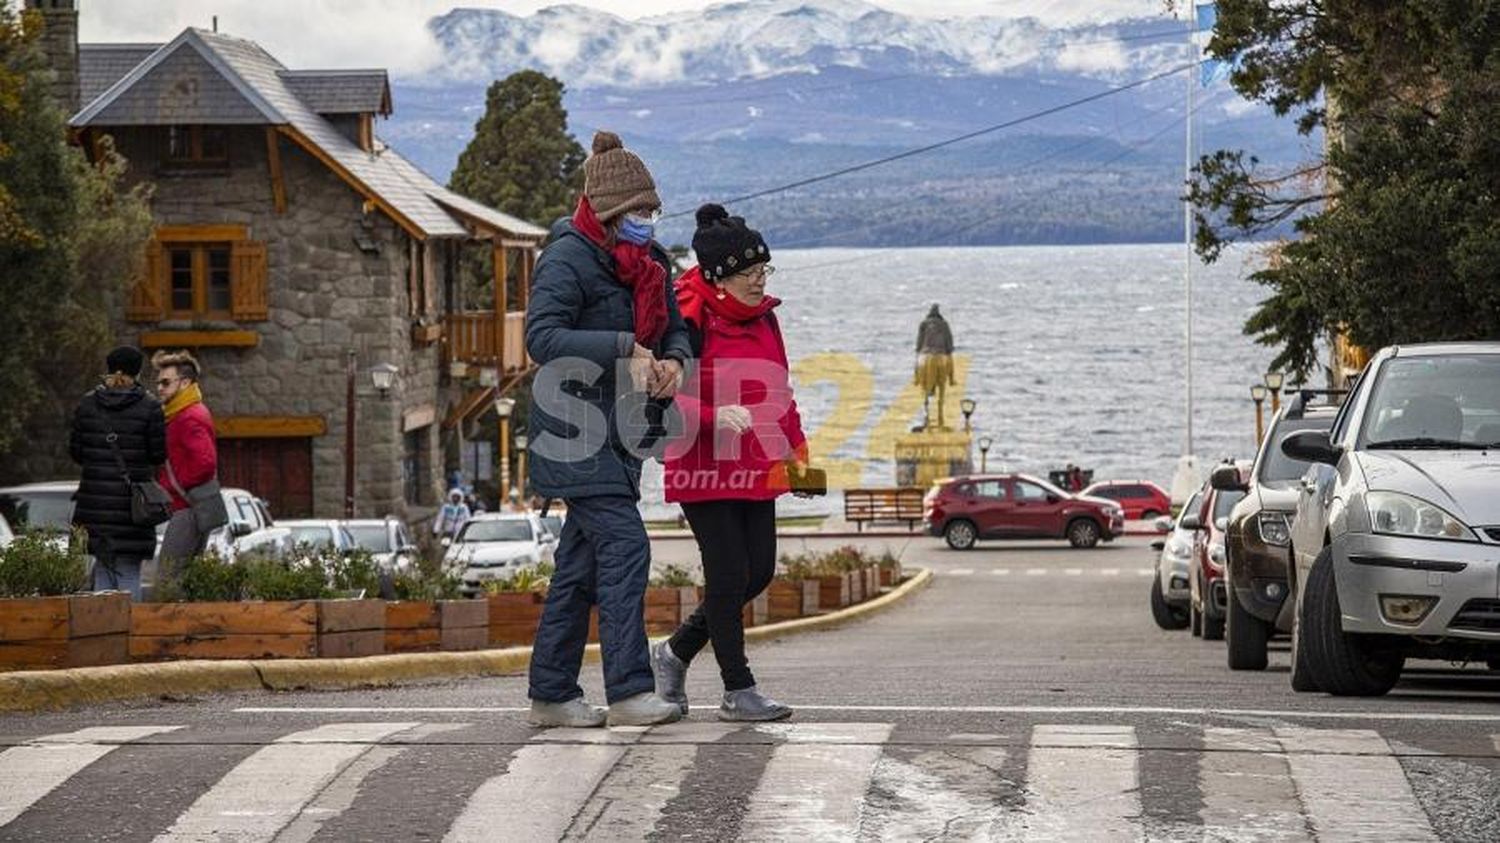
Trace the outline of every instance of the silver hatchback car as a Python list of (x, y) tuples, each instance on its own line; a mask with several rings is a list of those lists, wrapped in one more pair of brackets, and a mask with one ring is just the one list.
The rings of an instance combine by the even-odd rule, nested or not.
[(1405, 345), (1384, 349), (1372, 359), (1327, 432), (1306, 430), (1286, 437), (1280, 444), (1286, 455), (1314, 463), (1302, 480), (1292, 535), (1294, 597), (1292, 684), (1299, 691), (1323, 690), (1338, 695), (1380, 695), (1393, 687), (1407, 658), (1483, 661), (1500, 668), (1500, 343)]

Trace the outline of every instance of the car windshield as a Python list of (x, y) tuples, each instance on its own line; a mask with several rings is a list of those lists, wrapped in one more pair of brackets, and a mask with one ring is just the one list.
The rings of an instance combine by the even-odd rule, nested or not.
[(1275, 434), (1269, 441), (1259, 472), (1259, 480), (1264, 483), (1293, 481), (1302, 478), (1310, 463), (1287, 456), (1280, 447), (1280, 441), (1288, 434), (1306, 430), (1328, 430), (1332, 421), (1331, 417), (1320, 418), (1286, 419), (1276, 428)]
[(346, 530), (357, 546), (374, 553), (384, 553), (392, 550), (389, 538), (389, 532), (384, 525), (345, 525)]
[(332, 531), (329, 527), (295, 526), (290, 528), (288, 540), (291, 545), (303, 545), (328, 547), (334, 545), (334, 536)]
[(1363, 447), (1372, 449), (1387, 448), (1464, 448), (1477, 449), (1500, 446), (1500, 355), (1447, 355), (1392, 358), (1381, 368), (1364, 416)]
[(475, 543), (482, 542), (500, 542), (531, 541), (533, 537), (530, 523), (522, 520), (489, 520), (470, 522), (460, 534), (458, 541)]
[(68, 531), (71, 527), (73, 504), (71, 493), (61, 492), (38, 493), (0, 494), (0, 512), (16, 532), (29, 530)]
[(1024, 483), (1030, 483), (1041, 487), (1047, 493), (1064, 499), (1074, 497), (1071, 493), (1064, 491), (1051, 483), (1031, 476), (1019, 476), (1015, 482), (1018, 487)]
[(1191, 514), (1196, 513), (1200, 510), (1202, 503), (1202, 490), (1194, 492), (1181, 509), (1178, 518), (1178, 524), (1180, 525), (1181, 520)]
[(1217, 495), (1214, 504), (1214, 516), (1215, 523), (1220, 519), (1227, 518), (1234, 506), (1244, 499), (1246, 492), (1239, 490), (1220, 490)]

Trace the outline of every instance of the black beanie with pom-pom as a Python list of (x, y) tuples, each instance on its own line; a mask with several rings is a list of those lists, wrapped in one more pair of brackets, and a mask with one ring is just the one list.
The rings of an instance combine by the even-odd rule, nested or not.
[(760, 233), (748, 227), (742, 217), (730, 216), (727, 210), (718, 204), (709, 203), (702, 206), (696, 212), (697, 227), (692, 240), (692, 246), (704, 278), (711, 283), (716, 283), (757, 263), (770, 262), (770, 251)]

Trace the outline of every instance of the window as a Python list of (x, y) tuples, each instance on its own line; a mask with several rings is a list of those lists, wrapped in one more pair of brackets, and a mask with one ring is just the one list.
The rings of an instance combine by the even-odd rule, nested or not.
[(405, 433), (403, 459), (402, 463), (403, 473), (404, 496), (408, 505), (418, 506), (426, 503), (424, 489), (428, 484), (428, 468), (430, 461), (427, 453), (430, 426), (425, 426)]
[(173, 169), (211, 168), (216, 170), (228, 164), (228, 143), (227, 132), (224, 127), (191, 125), (187, 126), (172, 126), (167, 128), (165, 167)]
[(1041, 486), (1034, 483), (1023, 481), (1015, 481), (1014, 488), (1017, 500), (1021, 502), (1045, 502), (1048, 496), (1048, 491)]
[(208, 243), (204, 244), (166, 244), (165, 249), (167, 259), (169, 286), (169, 313), (174, 317), (210, 316), (230, 318), (232, 309), (231, 245), (227, 243)]
[(997, 500), (1005, 500), (1009, 497), (1003, 484), (999, 481), (983, 481), (975, 484), (975, 495), (983, 498)]

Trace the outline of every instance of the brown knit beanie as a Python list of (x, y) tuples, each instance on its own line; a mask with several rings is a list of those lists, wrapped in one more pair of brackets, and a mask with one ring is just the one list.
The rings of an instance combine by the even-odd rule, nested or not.
[(659, 208), (661, 203), (651, 174), (639, 157), (624, 148), (619, 136), (610, 132), (600, 131), (595, 134), (592, 145), (593, 154), (583, 163), (585, 180), (584, 192), (599, 219), (604, 223), (631, 210), (646, 210)]

